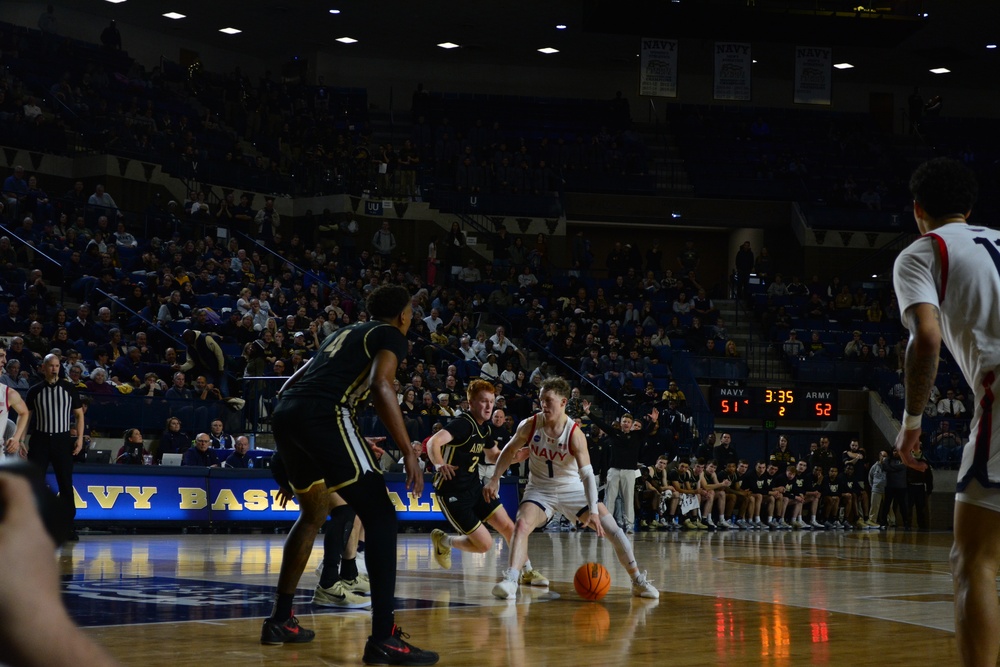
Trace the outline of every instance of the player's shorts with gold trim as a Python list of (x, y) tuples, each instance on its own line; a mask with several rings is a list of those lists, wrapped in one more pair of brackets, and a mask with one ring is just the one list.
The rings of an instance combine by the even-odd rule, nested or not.
[(373, 453), (359, 431), (350, 410), (346, 407), (332, 406), (329, 400), (316, 400), (297, 398), (280, 399), (272, 415), (272, 425), (277, 449), (288, 471), (289, 480), (294, 491), (303, 492), (323, 481), (332, 490), (337, 490), (356, 482), (368, 471), (381, 472)]
[(443, 484), (435, 491), (438, 502), (449, 522), (460, 532), (467, 535), (475, 531), (480, 525), (488, 520), (502, 505), (498, 497), (486, 502), (483, 493), (483, 488), (477, 479), (474, 485), (459, 485)]

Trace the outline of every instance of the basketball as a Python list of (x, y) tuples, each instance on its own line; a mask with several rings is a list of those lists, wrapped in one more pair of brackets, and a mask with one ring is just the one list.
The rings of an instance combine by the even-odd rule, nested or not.
[(574, 577), (574, 587), (579, 595), (584, 599), (590, 601), (599, 600), (605, 596), (610, 587), (610, 574), (603, 565), (593, 562), (588, 562), (578, 569)]

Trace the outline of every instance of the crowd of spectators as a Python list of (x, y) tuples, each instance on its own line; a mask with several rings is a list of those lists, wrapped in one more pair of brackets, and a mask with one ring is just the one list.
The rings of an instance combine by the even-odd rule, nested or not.
[[(247, 237), (217, 238), (214, 225), (202, 239), (183, 238), (183, 225), (161, 227), (166, 237), (146, 237), (125, 219), (112, 194), (96, 183), (92, 192), (79, 181), (63, 198), (40, 197), (36, 177), (18, 168), (4, 180), (5, 214), (22, 242), (0, 237), (6, 307), (0, 303), (0, 335), (10, 337), (8, 383), (15, 387), (32, 382), (40, 357), (57, 348), (69, 378), (93, 398), (92, 414), (99, 429), (102, 409), (116, 401), (144, 401), (144, 405), (172, 405), (169, 416), (206, 433), (211, 420), (253, 409), (256, 420), (267, 422), (273, 390), (318, 350), (322, 340), (342, 326), (365, 319), (365, 296), (379, 284), (398, 281), (413, 292), (414, 319), (409, 357), (398, 367), (399, 397), (412, 439), (423, 440), (433, 427), (463, 410), (464, 387), (470, 377), (483, 377), (497, 383), (498, 404), (515, 422), (533, 411), (539, 383), (549, 373), (582, 374), (575, 382), (588, 394), (599, 392), (633, 410), (647, 412), (659, 404), (671, 447), (697, 434), (683, 402), (667, 403), (670, 345), (707, 353), (725, 347), (725, 325), (697, 282), (692, 248), (686, 247), (677, 260), (687, 282), (672, 280), (672, 271), (649, 263), (641, 281), (627, 258), (611, 258), (612, 277), (596, 281), (585, 271), (561, 277), (548, 265), (546, 238), (540, 234), (528, 252), (523, 238), (500, 231), (492, 241), (496, 259), (480, 266), (462, 245), (444, 255), (450, 271), (433, 272), (428, 284), (427, 266), (413, 266), (398, 249), (388, 220), (366, 244), (350, 217), (331, 224), (327, 242), (308, 247), (275, 217), (264, 219), (247, 204), (239, 209), (256, 238), (267, 237), (268, 253)], [(81, 304), (71, 309), (58, 302), (60, 285), (52, 285), (31, 262), (32, 252), (59, 259), (62, 265), (62, 299)], [(179, 208), (182, 222), (213, 209), (194, 195)], [(687, 288), (695, 295), (693, 312), (671, 310)], [(486, 329), (483, 315), (508, 322)], [(668, 332), (668, 318), (690, 324)]]
[[(773, 349), (785, 360), (792, 371), (814, 379), (828, 369), (837, 371), (851, 385), (877, 390), (896, 415), (901, 413), (904, 394), (905, 355), (909, 337), (901, 322), (897, 300), (890, 285), (866, 284), (848, 285), (837, 276), (824, 283), (815, 274), (807, 284), (795, 275), (786, 283), (764, 247), (755, 255), (748, 241), (736, 255), (732, 292), (747, 303), (761, 323)], [(926, 458), (940, 467), (958, 467), (962, 444), (967, 440), (972, 394), (947, 351), (942, 358), (938, 380), (924, 412), (924, 445)], [(751, 275), (756, 279), (754, 285), (748, 284)]]

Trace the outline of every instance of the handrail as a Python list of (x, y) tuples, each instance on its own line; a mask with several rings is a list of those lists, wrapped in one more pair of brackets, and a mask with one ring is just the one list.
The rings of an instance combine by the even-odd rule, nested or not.
[(72, 115), (73, 118), (79, 120), (79, 114), (78, 114), (62, 100), (56, 95), (50, 95), (45, 98), (49, 101), (54, 101), (58, 103), (65, 111)]
[(293, 268), (301, 274), (310, 276), (320, 283), (325, 285), (332, 291), (337, 293), (343, 298), (351, 298), (350, 295), (341, 290), (337, 284), (325, 280), (316, 274), (307, 270), (281, 255), (256, 239), (238, 230), (232, 230), (237, 234), (243, 237)]
[[(616, 399), (585, 377), (576, 369), (575, 369), (563, 359), (553, 354), (538, 342), (529, 338), (525, 338), (524, 340), (529, 343), (549, 360), (555, 360), (564, 368), (577, 379), (581, 386), (588, 385), (594, 389), (595, 393), (599, 393), (606, 401), (612, 403), (620, 410), (627, 412), (629, 409)], [(513, 330), (512, 323), (504, 316), (498, 313), (491, 313), (503, 322), (508, 330)]]
[(94, 290), (104, 296), (117, 306), (123, 308), (141, 320), (157, 329), (157, 331), (165, 335), (180, 346), (187, 347), (187, 343), (176, 337), (167, 329), (158, 325), (153, 321), (145, 317), (140, 313), (125, 305), (121, 299), (116, 295), (110, 294), (99, 288)]
[(63, 303), (63, 295), (65, 287), (64, 283), (65, 273), (63, 263), (50, 256), (41, 250), (31, 242), (27, 241), (19, 236), (4, 225), (0, 223), (0, 231), (15, 239), (24, 245), (30, 247), (32, 252), (41, 256), (49, 262), (55, 265), (59, 270), (63, 278), (59, 282), (59, 302)]

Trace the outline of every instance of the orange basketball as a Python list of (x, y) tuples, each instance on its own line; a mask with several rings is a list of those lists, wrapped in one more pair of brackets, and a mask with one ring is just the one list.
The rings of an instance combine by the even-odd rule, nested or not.
[(585, 600), (594, 601), (603, 598), (609, 590), (611, 581), (609, 573), (603, 565), (593, 562), (587, 562), (576, 571), (574, 578), (574, 587), (579, 595)]

